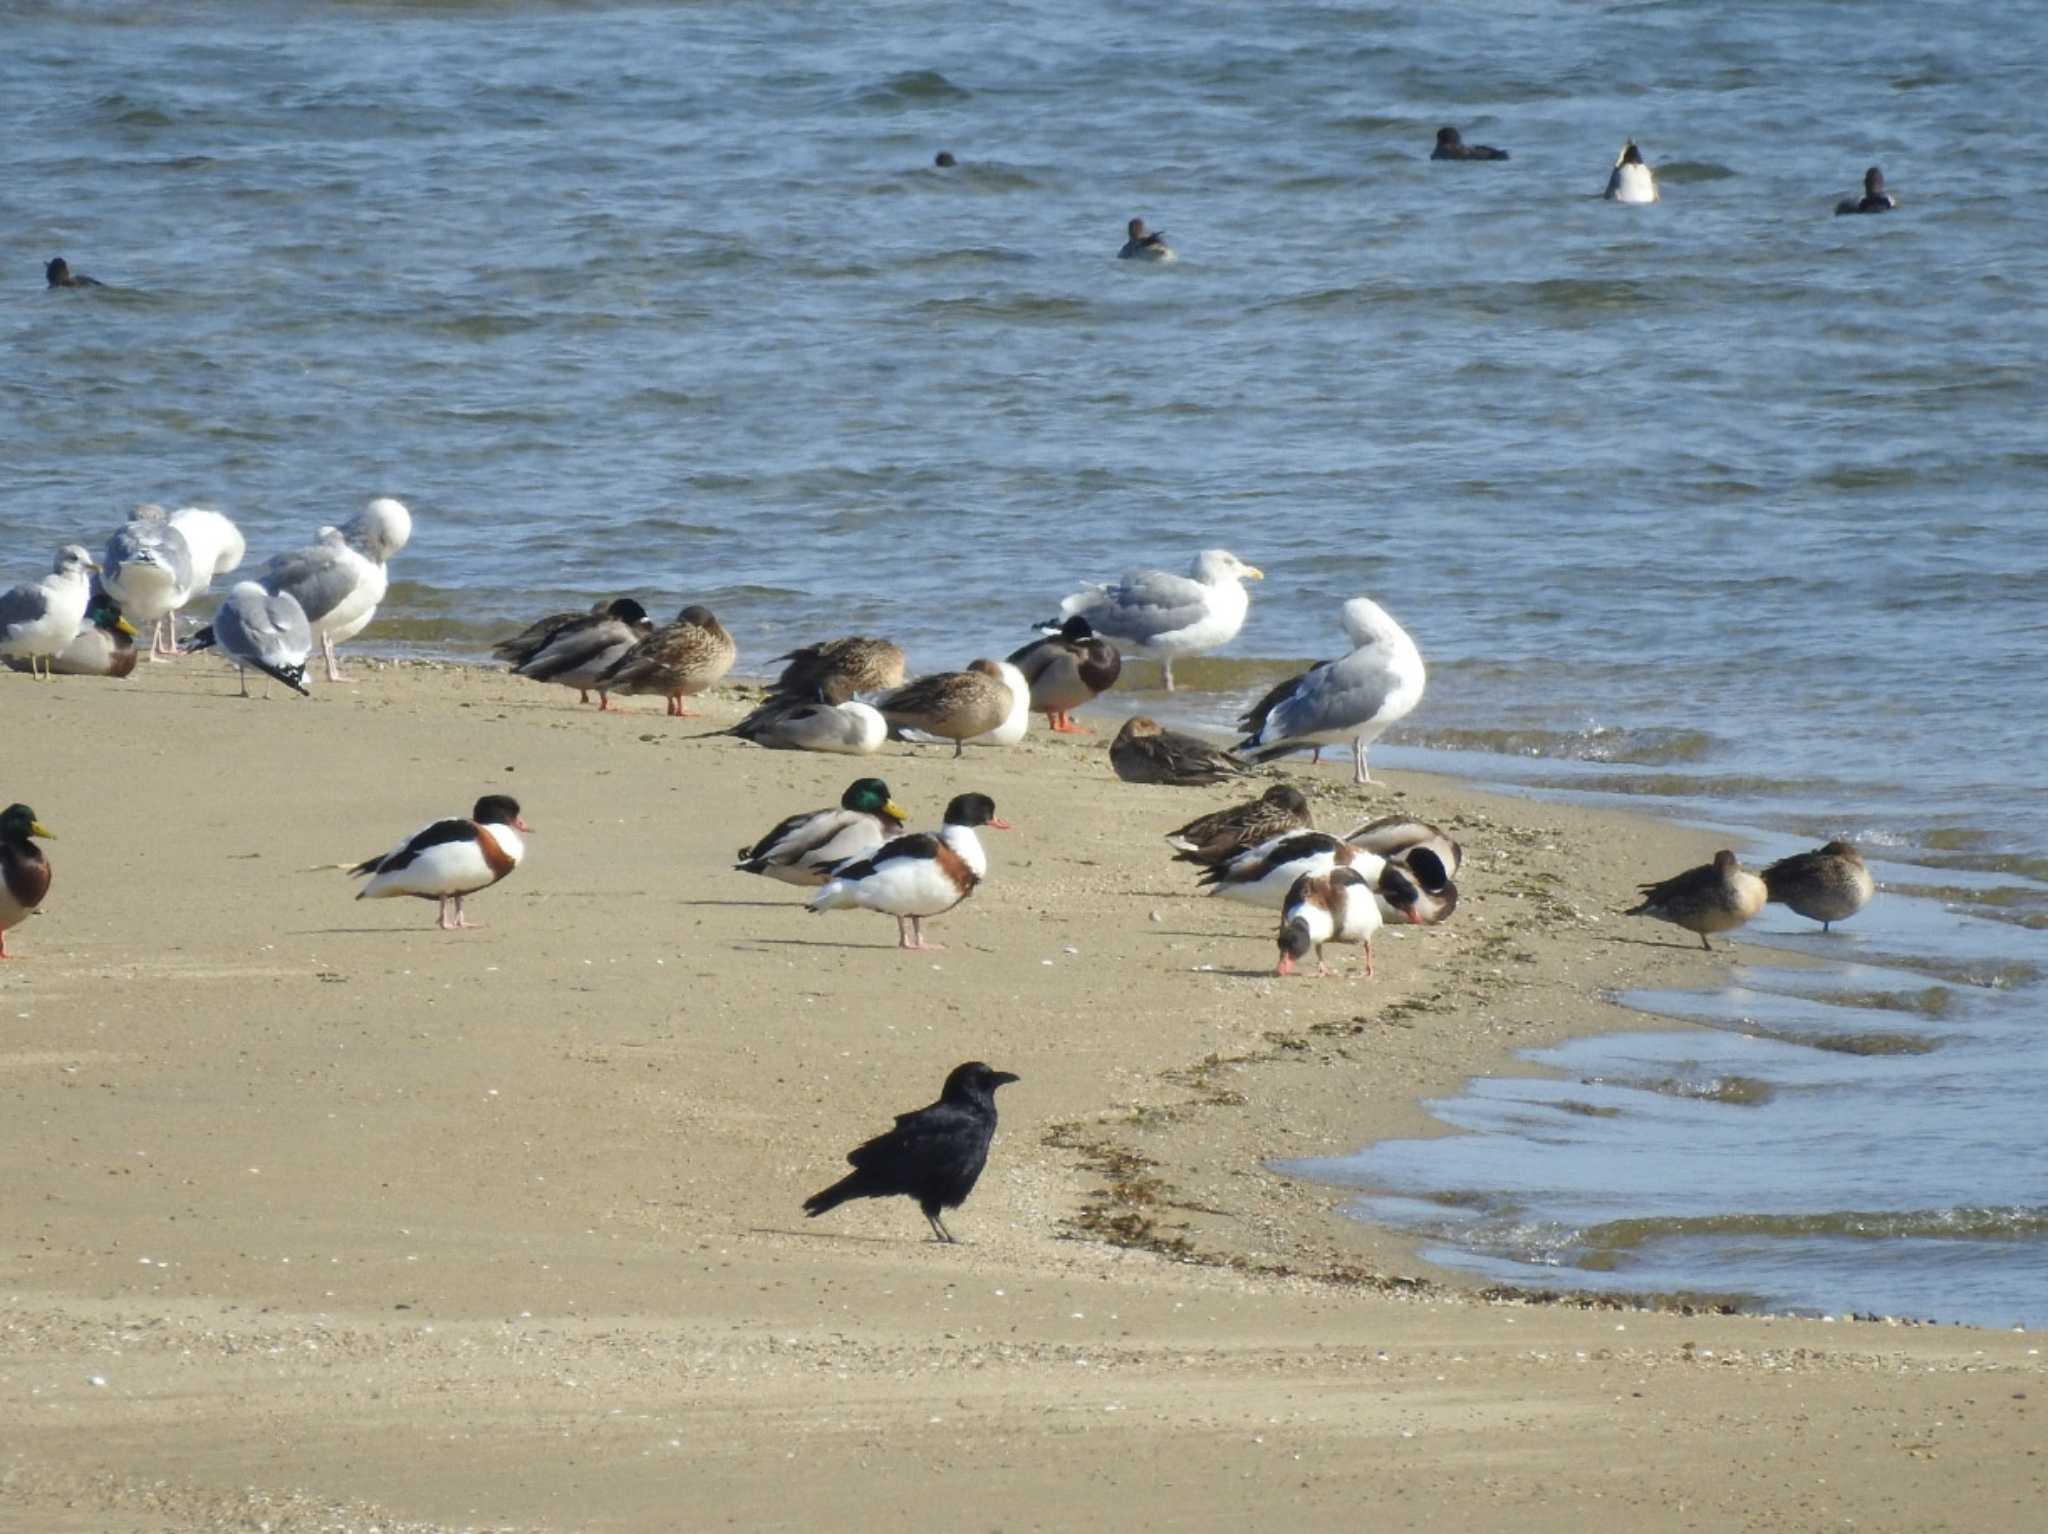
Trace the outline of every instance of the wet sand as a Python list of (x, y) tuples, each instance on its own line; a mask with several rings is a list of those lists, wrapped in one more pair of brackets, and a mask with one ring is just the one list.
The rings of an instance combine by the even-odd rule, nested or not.
[[(1262, 1164), (1435, 1129), (1417, 1104), (1533, 1045), (1639, 1021), (1602, 1000), (1621, 986), (1708, 984), (1728, 965), (1673, 928), (1615, 917), (1635, 883), (1711, 852), (1708, 838), (1641, 819), (1512, 799), (1409, 773), (1367, 791), (1301, 766), (1325, 830), (1398, 809), (1444, 823), (1469, 849), (1454, 923), (1385, 939), (1377, 979), (1277, 979), (1269, 915), (1196, 896), (1160, 834), (1242, 794), (1119, 784), (1098, 737), (1032, 737), (1016, 751), (889, 750), (863, 762), (688, 738), (737, 716), (740, 700), (714, 694), (706, 722), (666, 720), (656, 699), (601, 718), (566, 693), (467, 668), (368, 668), (313, 699), (234, 700), (231, 673), (192, 660), (115, 683), (0, 676), (1, 802), (25, 799), (58, 834), (46, 912), (13, 931), (0, 979), (0, 1527), (38, 1530), (884, 1528), (943, 1514), (977, 1528), (1241, 1527), (1247, 1519), (1570, 1530), (1623, 1517), (1639, 1528), (2019, 1528), (2048, 1496), (2039, 1348), (2023, 1333), (1500, 1302), (1336, 1212), (1343, 1193), (1279, 1179)], [(734, 848), (872, 771), (928, 826), (955, 791), (984, 790), (1018, 829), (990, 835), (987, 886), (927, 931), (947, 952), (902, 955), (886, 916), (804, 913), (799, 890), (729, 871)], [(799, 1201), (965, 1058), (1016, 1071), (988, 1172), (941, 1247), (906, 1200), (855, 1204), (807, 1222)], [(535, 828), (525, 866), (469, 904), (484, 930), (447, 935), (420, 901), (359, 902), (336, 870), (488, 791), (515, 794)]]

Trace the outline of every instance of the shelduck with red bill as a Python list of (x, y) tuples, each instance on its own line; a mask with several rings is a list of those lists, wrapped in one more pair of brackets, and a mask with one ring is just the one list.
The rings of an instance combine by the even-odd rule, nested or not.
[(515, 799), (493, 793), (475, 802), (471, 817), (443, 819), (426, 826), (387, 853), (346, 868), (352, 876), (371, 876), (356, 899), (408, 896), (439, 901), (439, 925), (444, 931), (476, 926), (463, 915), (463, 898), (497, 883), (512, 872), (524, 855), (523, 833), (531, 834)]

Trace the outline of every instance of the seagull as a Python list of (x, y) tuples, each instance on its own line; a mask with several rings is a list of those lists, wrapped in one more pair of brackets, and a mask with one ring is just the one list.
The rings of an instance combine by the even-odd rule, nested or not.
[[(28, 658), (31, 674), (50, 681), (49, 660), (72, 642), (84, 620), (91, 591), (90, 573), (100, 568), (84, 547), (74, 544), (59, 549), (51, 574), (34, 583), (22, 583), (0, 595), (0, 655)], [(35, 662), (40, 658), (45, 668), (38, 672)]]
[(102, 582), (130, 621), (152, 625), (152, 642), (148, 657), (153, 663), (167, 657), (161, 642), (164, 620), (188, 599), (194, 586), (194, 567), (191, 549), (183, 533), (171, 524), (163, 506), (151, 503), (136, 507), (128, 522), (111, 536), (104, 552)]
[(1186, 577), (1155, 569), (1128, 572), (1115, 584), (1093, 584), (1061, 601), (1061, 619), (1043, 626), (1049, 631), (1060, 629), (1065, 619), (1080, 615), (1088, 620), (1094, 631), (1126, 650), (1162, 661), (1165, 690), (1173, 691), (1172, 663), (1176, 657), (1203, 654), (1229, 643), (1242, 628), (1250, 602), (1242, 582), (1263, 579), (1263, 573), (1225, 549), (1209, 549), (1196, 556)]
[(388, 588), (388, 560), (406, 546), (412, 532), (410, 511), (396, 499), (382, 497), (371, 500), (345, 530), (324, 528), (317, 543), (272, 559), (261, 582), (271, 594), (289, 594), (298, 603), (324, 656), (330, 683), (342, 681), (334, 646), (355, 636), (369, 623)]
[(205, 507), (186, 506), (170, 514), (169, 525), (184, 539), (191, 559), (191, 581), (184, 597), (169, 615), (169, 644), (164, 654), (177, 655), (177, 614), (190, 602), (209, 593), (212, 581), (238, 569), (246, 554), (246, 541), (236, 524), (224, 514)]
[(297, 601), (288, 593), (272, 594), (254, 580), (239, 581), (215, 612), (213, 622), (194, 635), (190, 648), (195, 652), (214, 647), (237, 665), (241, 680), (241, 696), (247, 698), (246, 669), (252, 666), (304, 696), (310, 695), (303, 681), (312, 645), (309, 621)]
[(1407, 715), (1422, 698), (1426, 679), (1423, 661), (1411, 638), (1376, 602), (1360, 596), (1345, 603), (1341, 621), (1355, 649), (1335, 662), (1324, 662), (1274, 688), (1238, 722), (1249, 734), (1234, 748), (1248, 760), (1260, 763), (1296, 750), (1352, 739), (1355, 753), (1354, 783), (1372, 783), (1367, 767), (1367, 749), (1389, 726)]

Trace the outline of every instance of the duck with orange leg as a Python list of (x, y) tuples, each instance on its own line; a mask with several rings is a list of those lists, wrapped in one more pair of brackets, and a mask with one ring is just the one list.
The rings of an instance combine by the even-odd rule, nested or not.
[(1334, 942), (1353, 943), (1363, 946), (1366, 978), (1375, 978), (1372, 938), (1384, 925), (1379, 901), (1364, 875), (1352, 867), (1337, 867), (1324, 874), (1302, 874), (1291, 887), (1284, 903), (1278, 939), (1279, 957), (1274, 974), (1286, 977), (1313, 949), (1319, 978), (1333, 975), (1324, 959), (1323, 945)]
[(808, 903), (812, 913), (858, 908), (887, 912), (897, 918), (900, 949), (915, 951), (941, 948), (923, 940), (922, 919), (948, 912), (971, 895), (986, 876), (988, 863), (976, 830), (981, 827), (1008, 831), (1012, 826), (997, 816), (993, 799), (981, 793), (958, 794), (948, 805), (941, 831), (896, 837), (865, 857), (830, 868), (830, 879)]
[(341, 865), (353, 876), (370, 876), (357, 899), (411, 896), (440, 902), (439, 927), (450, 931), (478, 926), (463, 915), (463, 899), (502, 880), (518, 865), (524, 854), (523, 834), (531, 834), (515, 799), (493, 793), (475, 802), (471, 817), (442, 819), (419, 830), (391, 851), (355, 865)]

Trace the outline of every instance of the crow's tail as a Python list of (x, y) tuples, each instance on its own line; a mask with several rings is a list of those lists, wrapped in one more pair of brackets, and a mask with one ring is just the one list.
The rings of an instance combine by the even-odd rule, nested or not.
[(864, 1196), (866, 1190), (861, 1186), (862, 1176), (857, 1170), (829, 1187), (812, 1195), (804, 1201), (803, 1208), (808, 1217), (817, 1217), (851, 1199)]

